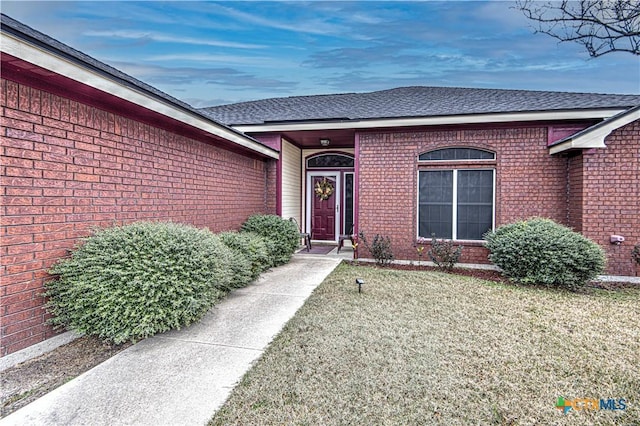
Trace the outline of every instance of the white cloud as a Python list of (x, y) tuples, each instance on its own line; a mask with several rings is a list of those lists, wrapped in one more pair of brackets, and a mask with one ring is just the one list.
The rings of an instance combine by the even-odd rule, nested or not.
[[(318, 35), (328, 35), (343, 34), (347, 32), (348, 28), (342, 25), (333, 24), (324, 19), (320, 18), (292, 17), (286, 22), (282, 22), (272, 17), (267, 17), (245, 12), (225, 6), (218, 5), (217, 9), (226, 15), (244, 22), (248, 25), (254, 25), (299, 33)], [(295, 3), (289, 5), (296, 8)]]
[(154, 55), (145, 57), (144, 60), (154, 62), (180, 62), (184, 61), (191, 62), (200, 62), (209, 63), (214, 62), (218, 63), (231, 64), (250, 65), (256, 67), (262, 67), (273, 68), (272, 60), (274, 59), (267, 56), (249, 56), (227, 55), (221, 55), (202, 53), (179, 53), (171, 54)]
[(160, 42), (197, 45), (213, 46), (230, 48), (253, 49), (265, 48), (267, 46), (248, 43), (241, 43), (228, 41), (224, 41), (202, 38), (185, 37), (168, 35), (155, 32), (130, 30), (108, 30), (96, 31), (90, 30), (83, 33), (86, 36), (142, 40), (148, 40)]

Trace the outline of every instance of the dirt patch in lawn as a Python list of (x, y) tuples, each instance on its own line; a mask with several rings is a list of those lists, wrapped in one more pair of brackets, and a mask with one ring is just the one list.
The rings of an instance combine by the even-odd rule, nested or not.
[(131, 344), (113, 345), (105, 343), (94, 337), (82, 337), (33, 359), (23, 362), (0, 373), (0, 398), (1, 408), (0, 415), (3, 417), (33, 401), (113, 356)]

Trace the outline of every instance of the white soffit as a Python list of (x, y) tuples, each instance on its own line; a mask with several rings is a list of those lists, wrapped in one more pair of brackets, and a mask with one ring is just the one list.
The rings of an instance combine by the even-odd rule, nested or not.
[(550, 154), (555, 154), (572, 149), (606, 148), (605, 139), (611, 132), (636, 120), (640, 119), (640, 106), (634, 108), (579, 132), (560, 141), (550, 147)]
[(259, 132), (299, 131), (320, 130), (365, 129), (423, 126), (470, 124), (547, 121), (595, 119), (608, 118), (626, 110), (619, 109), (603, 109), (564, 111), (525, 112), (505, 113), (496, 113), (464, 115), (408, 118), (370, 119), (362, 120), (348, 120), (313, 122), (256, 124), (242, 125), (233, 125), (234, 128), (245, 133)]
[(277, 159), (278, 153), (244, 136), (204, 118), (189, 112), (130, 87), (106, 78), (101, 74), (81, 66), (73, 61), (58, 56), (49, 51), (30, 44), (10, 34), (2, 33), (1, 42), (2, 52), (31, 63), (41, 68), (48, 70), (143, 107), (150, 110), (174, 119), (232, 142), (244, 147), (272, 158)]

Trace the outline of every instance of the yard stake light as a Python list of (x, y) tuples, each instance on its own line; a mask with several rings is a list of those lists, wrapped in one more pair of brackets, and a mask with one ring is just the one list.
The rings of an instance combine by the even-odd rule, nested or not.
[(361, 278), (356, 278), (356, 283), (358, 286), (358, 292), (361, 293), (362, 284), (364, 284), (364, 280)]

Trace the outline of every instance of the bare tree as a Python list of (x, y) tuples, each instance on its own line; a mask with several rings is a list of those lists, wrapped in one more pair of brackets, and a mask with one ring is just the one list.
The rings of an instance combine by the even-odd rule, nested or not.
[(554, 1), (516, 0), (517, 8), (521, 10), (528, 19), (536, 22), (535, 31), (549, 35), (561, 41), (573, 41), (583, 45), (591, 57), (598, 57), (611, 52), (629, 52), (635, 55), (640, 55), (640, 0), (562, 1)]

